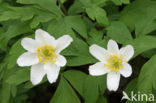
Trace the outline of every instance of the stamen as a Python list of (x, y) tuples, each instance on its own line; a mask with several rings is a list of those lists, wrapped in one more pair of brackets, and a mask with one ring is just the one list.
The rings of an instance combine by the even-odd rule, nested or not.
[(113, 72), (114, 71), (119, 72), (122, 67), (122, 62), (123, 62), (120, 56), (113, 55), (109, 55), (111, 56), (109, 57), (106, 64), (103, 65), (108, 67), (107, 68), (111, 70)]
[(56, 62), (56, 58), (57, 56), (55, 52), (55, 48), (51, 46), (43, 46), (39, 48), (35, 51), (38, 53), (37, 56), (39, 60), (40, 63), (43, 64), (51, 62), (54, 63)]

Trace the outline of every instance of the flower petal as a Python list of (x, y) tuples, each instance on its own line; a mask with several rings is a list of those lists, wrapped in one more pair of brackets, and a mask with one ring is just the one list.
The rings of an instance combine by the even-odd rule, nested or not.
[(134, 50), (132, 46), (131, 45), (127, 45), (127, 46), (120, 49), (120, 55), (123, 59), (124, 60), (129, 61), (130, 59), (134, 54)]
[(37, 57), (37, 53), (33, 53), (27, 52), (25, 53), (23, 53), (17, 60), (17, 64), (20, 66), (30, 66), (38, 63), (39, 61)]
[(31, 76), (31, 81), (33, 85), (35, 85), (39, 84), (42, 80), (45, 74), (45, 72), (42, 64), (36, 64), (35, 66), (34, 64), (31, 68), (31, 74), (30, 72)]
[(40, 43), (30, 38), (24, 38), (23, 40), (22, 38), (21, 45), (22, 45), (24, 49), (28, 50), (30, 52), (35, 52), (40, 45)]
[(108, 51), (101, 47), (95, 44), (94, 44), (90, 46), (89, 51), (94, 57), (102, 62), (105, 62), (109, 57)]
[(70, 45), (73, 40), (72, 37), (69, 36), (69, 35), (65, 35), (61, 37), (56, 40), (57, 44), (56, 45), (56, 52), (59, 53), (64, 49)]
[(109, 72), (110, 70), (105, 67), (103, 63), (99, 62), (90, 66), (89, 67), (89, 74), (93, 76), (96, 76), (103, 75)]
[(62, 66), (61, 67), (66, 65), (67, 62), (65, 57), (61, 55), (58, 55), (56, 61), (56, 63), (54, 63), (58, 66)]
[(128, 77), (131, 76), (132, 72), (132, 66), (131, 68), (130, 64), (126, 63), (123, 63), (123, 67), (120, 71), (120, 72), (124, 77)]
[(109, 40), (107, 45), (107, 49), (109, 52), (109, 53), (113, 54), (117, 54), (117, 56), (119, 52), (119, 48), (117, 43), (113, 40)]
[(107, 88), (111, 91), (116, 91), (118, 88), (120, 80), (120, 73), (116, 72), (111, 72), (107, 74)]
[(35, 31), (35, 38), (38, 42), (39, 41), (44, 45), (50, 45), (55, 47), (55, 38), (49, 34), (49, 33), (43, 30), (39, 29)]
[(50, 83), (52, 83), (56, 82), (57, 79), (59, 74), (60, 69), (61, 68), (56, 65), (57, 64), (50, 63), (48, 63), (44, 65), (44, 69), (47, 75), (47, 77)]

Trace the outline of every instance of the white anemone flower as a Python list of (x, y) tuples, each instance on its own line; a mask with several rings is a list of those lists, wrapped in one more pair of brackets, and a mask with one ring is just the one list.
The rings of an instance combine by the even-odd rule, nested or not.
[(70, 45), (73, 40), (69, 35), (65, 35), (61, 37), (56, 40), (55, 38), (45, 31), (39, 29), (35, 31), (35, 40), (30, 38), (24, 38), (21, 42), (22, 47), (28, 51), (24, 53), (17, 59), (17, 64), (22, 67), (25, 66), (31, 66), (31, 72), (30, 77), (32, 84), (34, 84), (35, 85), (40, 83), (45, 75), (47, 75), (47, 78), (50, 83), (54, 83), (57, 79), (59, 74), (60, 68), (61, 67), (65, 66), (67, 61), (65, 57), (61, 55), (60, 54), (61, 51)]
[(94, 43), (91, 47), (90, 45), (90, 52), (94, 57), (100, 61), (100, 62), (94, 64), (89, 67), (89, 74), (93, 76), (97, 76), (107, 74), (107, 88), (111, 91), (116, 91), (118, 89), (120, 80), (120, 74), (125, 77), (127, 77), (131, 76), (132, 72), (132, 68), (128, 62), (130, 59), (134, 54), (134, 50), (132, 46), (130, 45), (128, 45), (120, 49), (119, 48), (117, 44), (114, 40), (109, 40), (108, 44), (107, 45), (107, 50), (95, 44)]

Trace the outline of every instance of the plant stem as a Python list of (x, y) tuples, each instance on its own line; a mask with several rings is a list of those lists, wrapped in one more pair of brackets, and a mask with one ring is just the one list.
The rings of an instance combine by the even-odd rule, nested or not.
[(63, 4), (60, 0), (58, 0), (58, 2), (63, 12), (64, 16), (68, 15), (67, 14), (67, 11)]

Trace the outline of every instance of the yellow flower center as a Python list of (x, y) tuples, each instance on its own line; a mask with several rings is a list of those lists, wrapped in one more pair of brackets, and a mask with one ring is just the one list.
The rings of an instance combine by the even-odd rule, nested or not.
[(119, 71), (122, 67), (122, 62), (123, 62), (120, 56), (113, 55), (109, 55), (111, 56), (107, 59), (107, 64), (103, 64), (106, 66), (107, 66), (107, 68), (111, 70), (113, 72), (114, 71), (119, 72)]
[(39, 48), (37, 48), (37, 56), (38, 58), (40, 63), (43, 64), (51, 62), (54, 63), (56, 62), (56, 58), (57, 56), (55, 52), (55, 48), (51, 46), (43, 46)]

